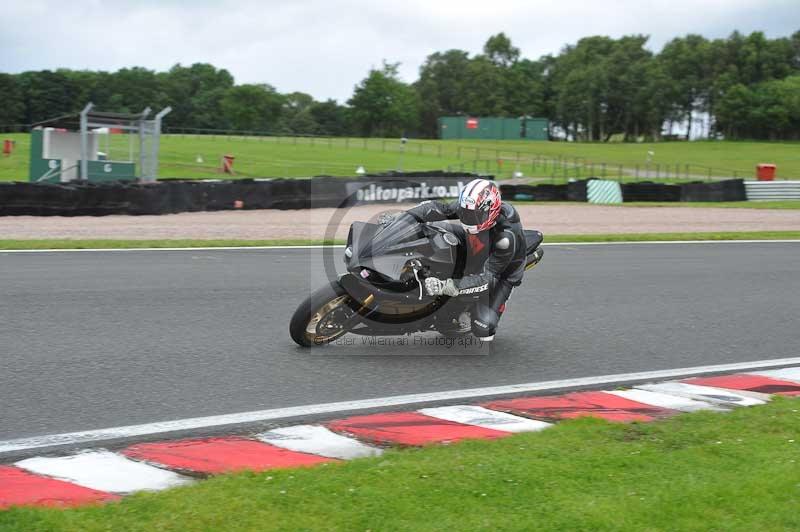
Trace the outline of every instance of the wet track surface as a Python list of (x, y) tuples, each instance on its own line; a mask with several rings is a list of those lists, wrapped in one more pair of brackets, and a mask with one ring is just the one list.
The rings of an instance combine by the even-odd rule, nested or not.
[(319, 250), (149, 251), (0, 254), (0, 439), (4, 439), (269, 408), (627, 372), (798, 356), (800, 296), (800, 244), (784, 243), (548, 246), (542, 263), (513, 294), (495, 343), (491, 347), (431, 345), (436, 336), (416, 337), (379, 346), (366, 344), (360, 339), (311, 351), (296, 347), (288, 336), (288, 320), (301, 299), (325, 281)]

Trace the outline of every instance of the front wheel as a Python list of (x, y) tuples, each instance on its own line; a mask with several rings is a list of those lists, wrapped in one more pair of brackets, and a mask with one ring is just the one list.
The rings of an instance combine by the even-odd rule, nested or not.
[(327, 344), (346, 334), (348, 330), (345, 324), (356, 312), (350, 307), (351, 297), (337, 280), (319, 289), (311, 294), (297, 309), (291, 319), (289, 327), (291, 338), (302, 347), (312, 347)]

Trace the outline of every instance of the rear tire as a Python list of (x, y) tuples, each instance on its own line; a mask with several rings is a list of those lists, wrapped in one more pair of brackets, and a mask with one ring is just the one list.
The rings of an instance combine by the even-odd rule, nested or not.
[[(350, 307), (351, 298), (338, 281), (334, 281), (327, 285), (317, 290), (302, 302), (293, 315), (290, 321), (289, 330), (291, 338), (299, 345), (303, 347), (314, 347), (324, 345), (333, 341), (347, 333), (347, 329), (336, 329), (338, 313), (343, 317), (351, 315), (355, 312)], [(328, 334), (320, 334), (318, 330), (321, 321), (325, 327), (330, 329)]]

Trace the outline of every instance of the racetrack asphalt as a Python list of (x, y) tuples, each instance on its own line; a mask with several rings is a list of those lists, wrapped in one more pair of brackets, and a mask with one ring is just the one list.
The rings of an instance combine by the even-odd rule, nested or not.
[(356, 337), (354, 343), (309, 350), (296, 347), (288, 336), (288, 320), (302, 299), (326, 280), (319, 249), (276, 250), (75, 252), (18, 254), (0, 253), (0, 440), (175, 419), (317, 403), (608, 374), (798, 356), (800, 294), (800, 244), (790, 243), (586, 245), (547, 246), (544, 260), (514, 292), (492, 348), (416, 344), (369, 346)]

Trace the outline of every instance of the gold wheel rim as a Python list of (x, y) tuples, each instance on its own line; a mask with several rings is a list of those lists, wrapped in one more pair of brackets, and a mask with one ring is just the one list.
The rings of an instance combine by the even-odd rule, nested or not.
[(343, 335), (348, 331), (340, 328), (331, 327), (331, 334), (319, 334), (317, 330), (320, 322), (332, 312), (338, 308), (349, 299), (349, 295), (343, 295), (333, 299), (324, 305), (313, 314), (307, 325), (305, 332), (308, 339), (312, 342), (318, 344), (330, 342)]

